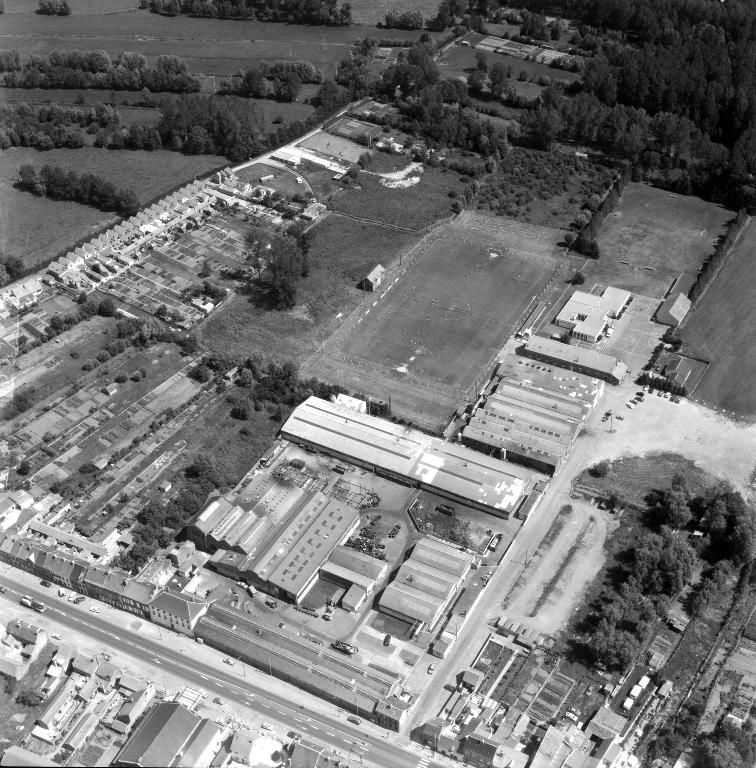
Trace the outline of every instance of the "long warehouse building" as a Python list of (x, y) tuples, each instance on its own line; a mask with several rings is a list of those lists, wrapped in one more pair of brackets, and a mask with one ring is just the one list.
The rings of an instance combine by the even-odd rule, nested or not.
[(428, 490), (451, 500), (506, 518), (516, 512), (533, 483), (534, 473), (527, 469), (509, 464), (459, 444), (447, 442), (433, 436), (311, 396), (295, 410), (282, 428), (281, 435), (292, 442), (318, 450), (403, 484)]

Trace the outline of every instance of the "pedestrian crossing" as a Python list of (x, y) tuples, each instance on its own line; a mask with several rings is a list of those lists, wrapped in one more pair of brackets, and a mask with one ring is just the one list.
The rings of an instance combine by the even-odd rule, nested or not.
[(431, 757), (430, 755), (425, 755), (418, 763), (417, 768), (427, 768), (428, 764), (430, 763)]

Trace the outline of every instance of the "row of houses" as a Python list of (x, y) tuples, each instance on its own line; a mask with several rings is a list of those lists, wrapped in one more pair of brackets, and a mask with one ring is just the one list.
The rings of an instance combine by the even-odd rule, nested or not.
[(10, 534), (0, 541), (0, 561), (58, 585), (109, 604), (119, 609), (186, 635), (192, 636), (198, 620), (205, 614), (209, 606), (207, 602), (189, 594), (178, 593), (132, 576), (128, 572), (107, 566), (94, 565), (87, 559), (61, 551), (56, 547), (40, 543), (31, 538)]

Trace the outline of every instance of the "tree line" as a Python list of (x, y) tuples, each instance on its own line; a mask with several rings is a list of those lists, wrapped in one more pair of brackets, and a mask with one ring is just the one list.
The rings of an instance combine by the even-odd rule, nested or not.
[(89, 173), (78, 174), (59, 167), (45, 164), (38, 172), (30, 163), (19, 167), (18, 178), (18, 187), (39, 196), (46, 197), (56, 200), (68, 200), (92, 206), (106, 212), (115, 211), (126, 218), (135, 214), (139, 209), (139, 202), (133, 190), (117, 187), (110, 182), (96, 175)]
[(339, 4), (338, 0), (149, 0), (149, 7), (152, 12), (170, 16), (184, 14), (198, 17), (228, 19), (256, 19), (260, 21), (266, 21), (307, 24), (344, 26), (352, 24), (351, 5), (345, 0)]
[[(578, 622), (573, 648), (577, 655), (593, 663), (600, 662), (610, 669), (625, 669), (634, 661), (659, 619), (665, 618), (672, 601), (689, 581), (699, 558), (703, 561), (706, 575), (693, 594), (692, 601), (696, 611), (702, 611), (716, 588), (721, 587), (723, 575), (732, 570), (750, 566), (753, 561), (756, 530), (753, 513), (741, 495), (724, 484), (713, 486), (698, 494), (692, 493), (684, 476), (678, 474), (667, 488), (650, 491), (646, 497), (646, 510), (639, 527), (621, 528), (613, 537), (613, 558), (591, 589), (587, 611)], [(696, 529), (704, 534), (693, 548), (688, 541), (688, 534)]]
[(147, 88), (151, 91), (185, 93), (199, 91), (199, 81), (189, 73), (186, 62), (178, 57), (170, 55), (158, 56), (154, 67), (150, 67), (142, 54), (127, 52), (121, 53), (114, 61), (105, 50), (84, 51), (76, 50), (51, 52), (48, 57), (31, 54), (27, 63), (23, 63), (17, 50), (0, 52), (0, 86), (12, 88), (91, 88), (135, 91)]
[[(612, 147), (639, 166), (650, 180), (685, 193), (693, 192), (736, 207), (756, 207), (756, 185), (753, 181), (756, 165), (756, 71), (752, 65), (756, 51), (756, 6), (743, 0), (715, 3), (704, 0), (607, 0), (525, 0), (524, 7), (539, 13), (560, 13), (581, 23), (578, 43), (587, 44), (594, 55), (586, 64), (584, 81), (573, 88), (592, 97), (613, 116), (607, 125), (604, 119), (594, 124), (626, 135), (627, 143), (614, 139)], [(659, 145), (655, 145), (647, 127), (661, 115), (669, 124), (673, 115), (679, 122)], [(585, 120), (571, 126), (583, 132), (592, 131)], [(571, 110), (565, 104), (558, 109), (563, 120)]]
[(225, 79), (221, 84), (220, 93), (255, 98), (270, 98), (287, 102), (296, 101), (302, 84), (307, 83), (321, 84), (323, 80), (323, 73), (315, 68), (310, 62), (301, 61), (271, 63), (263, 62), (246, 70), (238, 77)]
[(385, 14), (385, 21), (384, 26), (388, 28), (395, 28), (413, 30), (422, 29), (425, 23), (422, 14), (418, 11), (414, 10), (400, 11), (395, 8)]
[(12, 146), (28, 146), (43, 150), (61, 147), (79, 148), (85, 145), (82, 129), (87, 129), (90, 133), (99, 129), (120, 124), (120, 114), (109, 105), (101, 104), (88, 108), (68, 107), (54, 104), (50, 105), (34, 106), (23, 103), (0, 104), (0, 149), (6, 149)]

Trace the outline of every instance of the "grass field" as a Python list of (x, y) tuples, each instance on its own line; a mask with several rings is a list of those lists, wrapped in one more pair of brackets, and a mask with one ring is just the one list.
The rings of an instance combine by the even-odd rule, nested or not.
[[(353, 40), (362, 37), (382, 37), (386, 32), (373, 26), (322, 27), (261, 22), (190, 18), (186, 16), (166, 17), (137, 9), (134, 0), (108, 0), (104, 9), (99, 2), (84, 0), (73, 4), (73, 14), (66, 18), (36, 15), (33, 11), (38, 5), (32, 0), (13, 3), (4, 16), (0, 36), (0, 47), (18, 49), (27, 54), (33, 53), (43, 55), (57, 49), (104, 49), (112, 54), (130, 51), (141, 53), (151, 61), (164, 54), (173, 54), (185, 58), (192, 72), (219, 75), (232, 74), (256, 61), (282, 59), (305, 59), (332, 75), (335, 64), (347, 55)], [(418, 31), (405, 31), (393, 36), (415, 39), (422, 33)]]
[(603, 222), (598, 239), (601, 255), (600, 260), (591, 263), (586, 272), (588, 279), (596, 282), (613, 285), (652, 297), (662, 298), (673, 281), (681, 272), (695, 275), (703, 260), (714, 251), (716, 238), (726, 232), (726, 224), (734, 217), (734, 213), (715, 204), (706, 202), (698, 198), (670, 193), (640, 183), (630, 183), (625, 190), (620, 207)]
[(293, 311), (277, 312), (259, 308), (245, 296), (234, 297), (202, 327), (201, 336), (203, 344), (207, 349), (243, 358), (256, 350), (267, 356), (283, 359), (298, 359), (315, 351), (338, 325), (337, 315), (347, 316), (360, 302), (363, 296), (356, 286), (359, 280), (375, 265), (378, 253), (385, 266), (397, 261), (400, 253), (409, 249), (415, 239), (413, 234), (371, 224), (367, 224), (336, 215), (330, 215), (312, 230), (313, 236), (309, 259), (309, 275), (298, 284), (297, 306)]
[(439, 428), (499, 350), (535, 294), (548, 288), (562, 290), (561, 278), (554, 275), (569, 266), (555, 257), (559, 231), (468, 213), (428, 235), (396, 271), (389, 275), (378, 293), (365, 295), (363, 305), (325, 345), (324, 353), (313, 355), (307, 362), (307, 372), (383, 399), (391, 398), (394, 412), (432, 429)]
[(29, 148), (13, 148), (0, 153), (0, 245), (5, 252), (21, 256), (29, 267), (52, 258), (78, 240), (117, 220), (115, 216), (78, 203), (50, 200), (17, 190), (13, 186), (20, 166), (29, 162), (39, 168), (44, 164), (58, 165), (68, 170), (98, 174), (117, 185), (133, 189), (142, 203), (214, 168), (229, 164), (225, 158), (209, 155), (189, 156), (174, 152), (114, 151), (93, 148), (73, 149), (58, 149), (42, 152)]
[(683, 327), (684, 351), (710, 360), (711, 364), (695, 393), (696, 399), (751, 419), (756, 418), (756, 390), (753, 383), (756, 378), (756, 347), (753, 342), (753, 332), (756, 327), (756, 273), (753, 254), (756, 247), (756, 223), (752, 219), (742, 233), (736, 249), (717, 277), (686, 319)]
[(426, 168), (418, 184), (402, 189), (391, 189), (382, 185), (376, 177), (362, 172), (352, 185), (334, 197), (332, 203), (335, 210), (346, 214), (379, 222), (419, 230), (452, 214), (452, 199), (448, 194), (451, 190), (459, 194), (467, 188), (459, 179), (457, 174), (444, 169)]
[[(438, 2), (434, 0), (394, 0), (386, 6), (375, 0), (352, 0), (351, 5), (354, 24), (373, 24), (383, 23), (385, 19), (385, 9), (396, 9), (403, 12), (409, 10), (420, 12), (426, 21), (435, 17), (438, 11)], [(391, 29), (380, 30), (380, 36), (388, 38), (401, 38), (412, 36), (407, 30)]]
[(607, 495), (612, 490), (618, 493), (622, 503), (645, 509), (645, 497), (649, 490), (668, 488), (674, 476), (679, 473), (685, 476), (691, 493), (697, 494), (713, 484), (714, 478), (689, 459), (673, 452), (621, 458), (610, 462), (607, 474), (603, 477), (593, 477), (586, 468), (576, 480), (575, 484), (592, 490), (598, 496)]
[[(489, 248), (470, 245), (450, 235), (436, 239), (372, 310), (368, 309), (363, 320), (342, 345), (343, 352), (450, 386), (467, 386), (481, 368), (503, 344), (514, 322), (524, 311), (531, 298), (547, 282), (552, 270), (545, 264), (518, 258), (516, 253), (492, 257)], [(368, 306), (378, 297), (371, 296)]]

